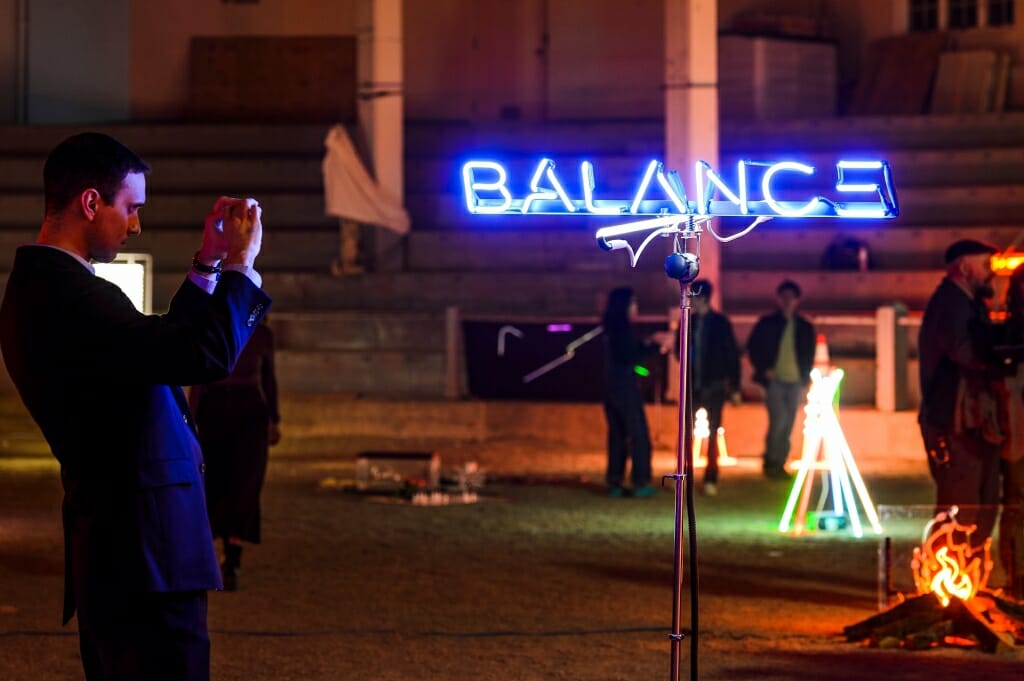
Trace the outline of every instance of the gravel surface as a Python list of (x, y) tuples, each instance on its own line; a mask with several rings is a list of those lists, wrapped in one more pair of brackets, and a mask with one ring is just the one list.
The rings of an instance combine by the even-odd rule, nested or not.
[[(552, 449), (534, 441), (438, 448), (446, 467), (474, 460), (491, 476), (478, 503), (433, 507), (413, 506), (392, 496), (358, 494), (345, 488), (354, 476), (352, 452), (367, 443), (346, 443), (329, 452), (292, 449), (272, 460), (264, 493), (264, 544), (246, 549), (238, 593), (211, 593), (210, 618), (213, 646), (213, 678), (220, 680), (501, 680), (568, 679), (621, 680), (670, 678), (674, 496), (669, 490), (649, 499), (607, 499), (601, 484), (602, 452)], [(789, 485), (761, 478), (755, 459), (740, 459), (740, 466), (724, 470), (718, 497), (696, 499), (700, 564), (699, 679), (785, 679), (797, 681), (1024, 679), (1021, 654), (992, 655), (969, 649), (938, 649), (922, 653), (868, 649), (844, 640), (841, 629), (876, 612), (877, 537), (854, 538), (847, 532), (817, 532), (794, 538), (776, 530)], [(48, 457), (8, 454), (0, 458), (0, 681), (45, 681), (81, 678), (75, 626), (59, 626), (62, 566), (57, 468)], [(877, 504), (928, 504), (933, 490), (921, 461), (862, 461), (864, 475)], [(680, 679), (692, 678), (689, 639), (682, 642)], [(654, 462), (657, 474), (671, 472), (673, 454), (660, 451)], [(688, 574), (682, 613), (684, 628), (689, 626)]]

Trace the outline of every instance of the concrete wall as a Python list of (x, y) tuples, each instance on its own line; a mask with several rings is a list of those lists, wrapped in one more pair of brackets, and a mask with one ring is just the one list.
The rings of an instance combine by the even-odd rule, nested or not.
[(520, 0), (516, 2), (501, 0), (435, 0), (431, 2), (410, 2), (404, 2), (403, 17), (406, 116), (413, 119), (469, 120), (475, 118), (494, 120), (504, 117), (537, 120), (542, 118), (545, 98), (544, 79), (546, 57), (543, 42), (545, 17), (541, 0)]
[(131, 56), (130, 41), (132, 0), (108, 0), (96, 3), (72, 3), (61, 0), (32, 0), (29, 4), (27, 64), (29, 98), (28, 103), (29, 122), (36, 124), (63, 124), (128, 121), (130, 114), (130, 72)]
[(17, 30), (18, 32), (17, 17), (18, 0), (0, 0), (0, 124), (16, 122), (17, 116), (17, 81), (18, 61), (17, 57), (18, 45)]
[(355, 0), (336, 0), (332, 2), (313, 0), (264, 0), (251, 4), (227, 4), (205, 0), (123, 0), (131, 3), (130, 56), (131, 114), (137, 120), (171, 119), (180, 115), (187, 101), (189, 41), (192, 36), (222, 36), (255, 35), (262, 36), (355, 35)]
[[(664, 0), (516, 0), (405, 0), (404, 7), (406, 110), (407, 118), (448, 120), (660, 118), (663, 114)], [(37, 123), (88, 122), (127, 120), (156, 121), (176, 118), (183, 112), (187, 97), (189, 40), (194, 36), (271, 35), (354, 35), (357, 0), (264, 0), (254, 3), (226, 3), (207, 0), (110, 0), (100, 3), (67, 3), (62, 0), (0, 0), (0, 122), (14, 119), (16, 59), (16, 8), (23, 1), (30, 7), (29, 52), (32, 121)], [(719, 24), (726, 31), (741, 14), (758, 11), (822, 18), (839, 44), (838, 79), (840, 92), (850, 92), (872, 41), (904, 31), (907, 0), (718, 0)], [(1018, 62), (1024, 61), (1024, 20), (1015, 27), (954, 32), (950, 39), (960, 47), (996, 47), (1010, 51)]]
[(555, 119), (622, 118), (661, 118), (664, 114), (664, 96), (661, 89), (664, 82), (664, 0), (634, 0), (626, 4), (615, 0), (580, 0), (549, 3), (550, 43), (548, 81), (549, 115)]
[[(404, 5), (406, 112), (408, 118), (450, 120), (660, 118), (663, 114), (664, 0), (516, 0), (407, 0)], [(356, 0), (268, 0), (241, 4), (194, 0), (111, 0), (100, 3), (65, 3), (58, 0), (25, 0), (30, 8), (30, 118), (37, 123), (168, 120), (181, 116), (187, 99), (189, 42), (192, 36), (271, 35), (351, 35), (356, 32)], [(862, 57), (864, 40), (892, 31), (893, 5), (883, 0), (852, 3), (839, 0), (782, 0), (778, 1), (718, 0), (722, 27), (740, 12), (767, 6), (774, 12), (826, 13), (839, 34), (841, 83), (853, 80)], [(0, 121), (14, 120), (17, 0), (0, 1)]]

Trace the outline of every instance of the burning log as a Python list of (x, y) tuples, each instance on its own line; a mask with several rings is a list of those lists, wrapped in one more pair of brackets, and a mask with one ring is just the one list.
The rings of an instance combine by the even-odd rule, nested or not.
[(905, 600), (883, 612), (843, 629), (848, 641), (866, 641), (870, 646), (888, 648), (901, 647), (913, 650), (922, 650), (941, 645), (976, 646), (988, 652), (1009, 652), (1024, 644), (1024, 606), (1006, 600), (985, 589), (993, 566), (990, 555), (991, 537), (979, 542), (971, 541), (976, 525), (963, 525), (957, 521), (958, 508), (954, 506), (939, 513), (924, 528), (921, 545), (914, 549), (911, 565), (919, 595)]
[(889, 609), (866, 619), (859, 623), (845, 627), (844, 632), (848, 640), (853, 641), (871, 638), (877, 640), (889, 636), (904, 636), (909, 632), (900, 630), (901, 624), (912, 620), (916, 628), (923, 628), (944, 618), (944, 610), (936, 595), (931, 593), (908, 599)]
[(988, 652), (997, 653), (1009, 652), (1024, 644), (1024, 608), (988, 592), (981, 592), (967, 602), (954, 597), (944, 607), (936, 594), (930, 593), (909, 599), (883, 612), (843, 629), (848, 641), (866, 641), (870, 646), (887, 648), (900, 647), (911, 650), (923, 650), (938, 646), (971, 643)]

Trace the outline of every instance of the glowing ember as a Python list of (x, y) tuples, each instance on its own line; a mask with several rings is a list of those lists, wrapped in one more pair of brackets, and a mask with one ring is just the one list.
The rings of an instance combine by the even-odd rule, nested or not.
[[(911, 564), (919, 594), (935, 593), (945, 607), (953, 597), (967, 602), (986, 586), (993, 566), (990, 556), (991, 538), (987, 539), (981, 548), (971, 548), (971, 534), (977, 529), (975, 525), (963, 525), (956, 521), (958, 508), (954, 506), (947, 512), (940, 513), (926, 526), (921, 546), (914, 549)], [(955, 536), (963, 537), (963, 541), (956, 541)]]

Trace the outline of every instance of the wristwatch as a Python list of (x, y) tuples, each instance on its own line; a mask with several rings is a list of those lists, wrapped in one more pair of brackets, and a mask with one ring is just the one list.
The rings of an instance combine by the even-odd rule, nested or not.
[(200, 252), (198, 250), (194, 255), (192, 261), (192, 267), (202, 274), (217, 274), (221, 273), (223, 268), (219, 263), (212, 266), (202, 263), (199, 259)]

